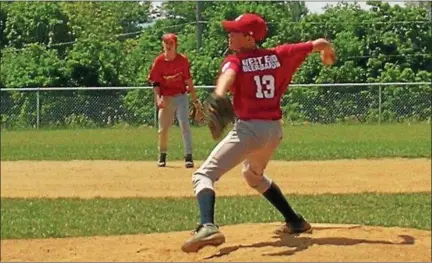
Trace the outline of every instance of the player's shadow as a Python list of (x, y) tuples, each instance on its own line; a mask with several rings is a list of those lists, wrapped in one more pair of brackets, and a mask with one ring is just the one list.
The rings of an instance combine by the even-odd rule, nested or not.
[[(401, 242), (393, 242), (382, 240), (375, 240), (361, 239), (342, 237), (334, 237), (316, 238), (307, 236), (293, 235), (285, 235), (281, 236), (274, 236), (275, 241), (265, 242), (260, 242), (249, 245), (239, 245), (221, 248), (217, 253), (204, 259), (218, 258), (229, 254), (243, 248), (249, 248), (278, 247), (286, 247), (292, 249), (276, 253), (268, 253), (262, 255), (269, 256), (289, 256), (301, 251), (308, 249), (311, 245), (322, 245), (345, 246), (349, 246), (361, 244), (378, 244), (401, 245), (413, 245), (415, 242), (415, 237), (408, 235), (399, 235), (398, 237), (402, 239)], [(333, 229), (337, 229), (337, 227), (319, 227), (314, 230)], [(347, 229), (346, 227), (342, 229)]]

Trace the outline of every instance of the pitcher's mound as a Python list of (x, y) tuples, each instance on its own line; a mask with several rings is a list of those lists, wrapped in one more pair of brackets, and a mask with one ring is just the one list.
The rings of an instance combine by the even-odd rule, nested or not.
[(249, 224), (226, 226), (220, 228), (226, 236), (226, 243), (218, 247), (209, 247), (202, 249), (199, 253), (185, 254), (180, 249), (182, 242), (188, 238), (191, 232), (180, 232), (139, 235), (111, 236), (107, 237), (90, 237), (26, 240), (2, 240), (2, 261), (87, 261), (131, 261), (152, 262), (159, 261), (166, 262), (173, 261), (177, 262), (208, 261), (237, 261), (241, 262), (256, 261), (264, 262), (277, 261), (397, 261), (431, 261), (431, 232), (422, 230), (401, 228), (388, 228), (352, 225), (313, 224), (314, 230), (312, 234), (304, 234), (279, 238), (273, 236), (272, 232), (278, 224)]

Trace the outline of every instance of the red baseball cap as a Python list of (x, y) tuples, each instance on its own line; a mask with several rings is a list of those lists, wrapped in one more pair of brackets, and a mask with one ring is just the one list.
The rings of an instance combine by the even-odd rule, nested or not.
[(162, 39), (164, 42), (170, 40), (175, 41), (173, 42), (177, 43), (177, 36), (173, 33), (167, 33), (163, 35)]
[(254, 37), (255, 41), (260, 41), (264, 39), (267, 33), (267, 27), (266, 23), (263, 18), (258, 15), (250, 13), (246, 13), (241, 15), (234, 20), (233, 21), (229, 20), (223, 20), (222, 25), (225, 30), (229, 32), (238, 32), (248, 34)]

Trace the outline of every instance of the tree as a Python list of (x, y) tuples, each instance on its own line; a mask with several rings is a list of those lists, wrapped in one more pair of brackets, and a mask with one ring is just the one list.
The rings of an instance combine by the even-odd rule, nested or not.
[(6, 25), (4, 31), (10, 45), (17, 48), (22, 48), (29, 44), (38, 43), (47, 46), (55, 43), (66, 42), (72, 40), (70, 29), (68, 25), (68, 19), (62, 11), (58, 3), (13, 2), (7, 5), (7, 12)]
[(423, 8), (427, 10), (428, 14), (428, 19), (431, 20), (432, 12), (432, 2), (430, 1), (405, 1), (405, 6), (411, 8)]
[(9, 3), (0, 3), (0, 50), (6, 46), (7, 44), (6, 32), (5, 31), (7, 16), (7, 10), (6, 8)]
[[(370, 10), (365, 10), (355, 3), (340, 3), (334, 6), (328, 6), (323, 14), (309, 14), (303, 2), (286, 1), (238, 2), (202, 1), (202, 49), (197, 50), (195, 1), (171, 2), (162, 3), (161, 10), (162, 15), (153, 21), (149, 2), (77, 2), (41, 3), (23, 2), (1, 3), (0, 8), (1, 73), (0, 85), (6, 87), (61, 86), (138, 86), (147, 85), (148, 70), (155, 57), (162, 51), (161, 36), (168, 32), (178, 33), (179, 51), (187, 55), (191, 63), (191, 69), (196, 85), (213, 85), (218, 75), (221, 64), (228, 46), (226, 33), (221, 26), (221, 20), (235, 18), (245, 12), (256, 12), (263, 16), (268, 23), (268, 36), (261, 46), (266, 47), (324, 37), (329, 39), (335, 46), (338, 56), (337, 64), (329, 68), (323, 67), (317, 54), (310, 55), (293, 78), (293, 83), (311, 83), (407, 81), (429, 81), (432, 68), (432, 44), (431, 24), (428, 20), (428, 10), (418, 6), (403, 7), (398, 5), (391, 6), (380, 1), (369, 1)], [(87, 91), (68, 94), (78, 103), (73, 107), (63, 99), (65, 93), (55, 99), (42, 96), (45, 114), (54, 109), (62, 109), (64, 115), (43, 115), (51, 123), (57, 123), (104, 126), (107, 121), (96, 118), (103, 112), (115, 119), (119, 116), (130, 123), (145, 124), (153, 121), (153, 96), (151, 90), (135, 90), (122, 92), (103, 91), (98, 93)], [(376, 112), (357, 105), (367, 105), (378, 100), (377, 89), (361, 88), (330, 87), (319, 89), (294, 89), (283, 98), (290, 103), (283, 110), (291, 119), (327, 122), (343, 120), (348, 113), (340, 110), (342, 106), (351, 110), (350, 114), (370, 120), (376, 120)], [(387, 118), (396, 120), (399, 115), (410, 119), (416, 112), (418, 119), (427, 119), (424, 109), (430, 105), (430, 86), (407, 89), (401, 87), (387, 88), (385, 94), (388, 111)], [(17, 112), (35, 113), (23, 98), (19, 100), (11, 97), (8, 105), (15, 105)], [(409, 100), (411, 112), (396, 112), (397, 103), (402, 103), (395, 96)], [(198, 94), (201, 99), (205, 98), (211, 90), (199, 90)], [(20, 118), (29, 125), (33, 118)]]

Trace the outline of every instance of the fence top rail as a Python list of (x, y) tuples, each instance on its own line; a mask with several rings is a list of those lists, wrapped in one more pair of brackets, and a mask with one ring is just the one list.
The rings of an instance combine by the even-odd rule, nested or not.
[[(385, 86), (408, 86), (427, 85), (431, 85), (431, 82), (387, 82), (383, 83), (332, 83), (310, 84), (293, 84), (289, 85), (290, 88), (297, 87), (348, 87), (371, 86), (376, 86), (380, 87)], [(152, 89), (152, 86), (126, 86), (122, 87), (45, 87), (23, 88), (4, 88), (0, 89), (0, 91), (50, 91), (83, 90), (123, 90), (146, 89)], [(213, 85), (198, 85), (194, 88), (201, 89), (211, 89), (216, 87)]]

